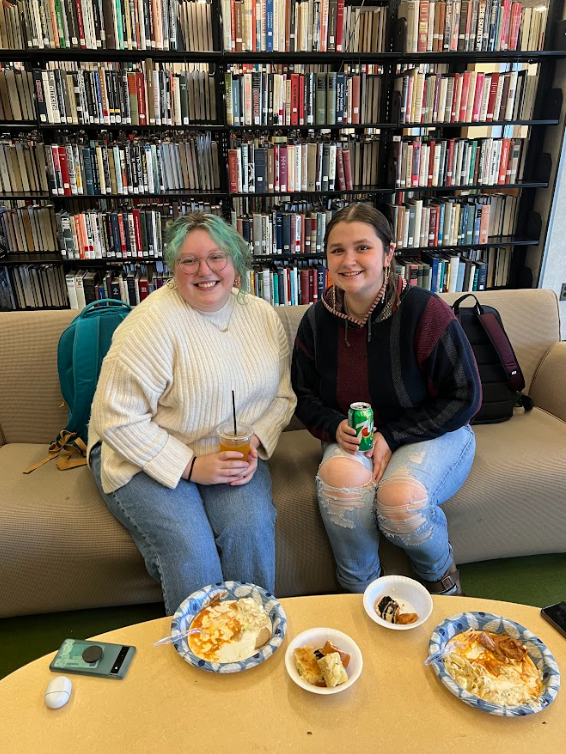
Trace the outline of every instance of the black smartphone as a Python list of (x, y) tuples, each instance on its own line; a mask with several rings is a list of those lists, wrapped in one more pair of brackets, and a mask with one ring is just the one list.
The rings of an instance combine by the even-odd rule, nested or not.
[(101, 642), (93, 642), (70, 639), (66, 639), (61, 646), (49, 667), (54, 672), (65, 672), (89, 675), (108, 678), (123, 679), (130, 665), (136, 650), (134, 646), (126, 646)]
[(566, 601), (563, 601), (541, 609), (541, 616), (552, 625), (566, 638)]

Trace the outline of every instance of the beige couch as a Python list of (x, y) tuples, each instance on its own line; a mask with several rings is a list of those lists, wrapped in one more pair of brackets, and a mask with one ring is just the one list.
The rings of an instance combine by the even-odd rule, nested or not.
[[(0, 313), (0, 582), (0, 617), (46, 612), (157, 601), (161, 598), (159, 586), (148, 576), (142, 560), (127, 531), (106, 511), (88, 468), (61, 472), (51, 462), (27, 477), (21, 471), (46, 455), (47, 445), (67, 421), (61, 402), (56, 366), (56, 347), (60, 334), (76, 313), (67, 311)], [(514, 346), (536, 408), (527, 415), (520, 411), (505, 424), (476, 426), (477, 454), (469, 479), (455, 497), (445, 504), (456, 561), (462, 563), (503, 557), (566, 551), (566, 343), (559, 343), (558, 301), (552, 292), (529, 290), (483, 293), (480, 300), (497, 306)], [(277, 527), (277, 594), (283, 596), (336, 591), (332, 556), (319, 515), (314, 490), (314, 478), (320, 456), (320, 444), (302, 428), (284, 432), (270, 465), (279, 517)], [(306, 307), (277, 309), (291, 342)], [(444, 296), (450, 304), (457, 295)]]

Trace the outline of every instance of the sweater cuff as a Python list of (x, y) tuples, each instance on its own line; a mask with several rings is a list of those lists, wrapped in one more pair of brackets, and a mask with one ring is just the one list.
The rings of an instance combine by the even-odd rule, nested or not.
[(194, 454), (193, 451), (173, 436), (169, 435), (167, 441), (161, 450), (152, 458), (150, 462), (143, 467), (144, 472), (163, 485), (171, 489), (175, 489), (184, 471)]
[(383, 436), (387, 443), (392, 453), (399, 447), (400, 447), (400, 443), (394, 440), (391, 432), (385, 427), (380, 427), (375, 430)]
[(275, 450), (279, 437), (281, 433), (281, 429), (269, 422), (256, 422), (254, 425), (254, 434), (256, 434), (261, 443), (258, 453), (259, 457), (263, 460), (268, 460)]

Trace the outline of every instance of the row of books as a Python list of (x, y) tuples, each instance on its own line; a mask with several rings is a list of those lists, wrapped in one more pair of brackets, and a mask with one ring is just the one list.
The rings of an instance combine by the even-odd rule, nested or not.
[(275, 265), (265, 266), (248, 271), (242, 282), (242, 289), (265, 300), (273, 306), (290, 306), (314, 303), (322, 298), (323, 293), (329, 283), (327, 267), (320, 263), (316, 264), (304, 263), (300, 265)]
[(380, 52), (386, 50), (386, 35), (388, 16), (388, 7), (368, 7), (345, 5), (344, 0), (221, 0), (223, 31), (223, 42), (225, 51), (310, 52)]
[(48, 192), (48, 187), (46, 173), (46, 167), (45, 146), (43, 142), (35, 139), (17, 138), (1, 138), (0, 143), (0, 192), (5, 193), (15, 193), (19, 194), (39, 191)]
[(476, 196), (425, 201), (412, 199), (397, 205), (390, 205), (392, 217), (393, 236), (396, 243), (396, 249), (418, 248), (480, 244), (487, 244), (492, 237), (512, 234), (515, 228), (518, 197), (506, 194), (500, 195)]
[(20, 63), (0, 63), (0, 121), (31, 121), (36, 119), (36, 112), (33, 91), (33, 81), (31, 72)]
[(464, 139), (432, 139), (428, 140), (423, 138), (396, 142), (396, 186), (402, 188), (479, 185), (492, 186), (512, 184), (522, 177), (522, 158), (526, 152), (523, 148), (525, 140), (504, 138)]
[(53, 206), (32, 204), (27, 206), (10, 208), (5, 206), (0, 207), (0, 252), (16, 253), (29, 252), (53, 252), (58, 250), (57, 231)]
[(135, 206), (72, 212), (62, 211), (57, 213), (54, 220), (57, 228), (58, 249), (64, 259), (127, 259), (158, 258), (163, 256), (166, 224), (181, 215), (197, 211), (213, 214), (222, 215), (222, 207), (207, 202), (192, 200), (188, 202), (142, 203), (135, 199)]
[(474, 249), (461, 253), (454, 249), (441, 254), (425, 252), (419, 258), (405, 258), (395, 260), (395, 271), (412, 285), (416, 285), (435, 293), (480, 291), (506, 285), (508, 281), (512, 250), (508, 247), (492, 247), (486, 250)]
[(397, 16), (407, 20), (406, 52), (467, 52), (520, 50), (529, 51), (543, 50), (544, 36), (548, 11), (546, 6), (531, 7), (526, 4), (509, 0), (401, 0)]
[(138, 138), (123, 141), (107, 142), (102, 140), (83, 143), (77, 140), (65, 144), (46, 144), (47, 166), (49, 186), (54, 195), (69, 196), (110, 194), (127, 195), (157, 194), (183, 190), (216, 191), (220, 185), (220, 173), (217, 141), (212, 141), (210, 133), (185, 135), (177, 133), (165, 140)]
[(210, 4), (187, 0), (16, 0), (13, 7), (2, 4), (0, 11), (0, 43), (4, 49), (81, 49), (200, 50), (212, 50), (211, 28), (212, 20)]
[(56, 213), (59, 245), (63, 257), (69, 259), (102, 259), (106, 258), (125, 259), (153, 258), (162, 256), (166, 219), (159, 210), (133, 208), (128, 210), (109, 212), (93, 210), (72, 214), (64, 211)]
[(61, 265), (45, 264), (23, 264), (9, 268), (0, 266), (0, 310), (7, 310), (49, 308), (65, 308), (69, 305), (64, 273)]
[(324, 252), (324, 238), (327, 224), (336, 210), (313, 209), (304, 211), (287, 211), (278, 207), (269, 212), (254, 212), (241, 216), (234, 211), (230, 214), (232, 224), (248, 243), (254, 256), (290, 254), (319, 254)]
[(345, 66), (344, 72), (273, 73), (257, 70), (242, 73), (230, 72), (225, 74), (227, 125), (267, 125), (341, 125), (380, 122), (382, 76), (369, 73), (379, 66), (362, 66), (369, 71), (359, 72), (361, 67)]
[(319, 191), (352, 190), (356, 188), (376, 185), (380, 152), (380, 140), (370, 136), (353, 137), (341, 141), (296, 139), (293, 144), (287, 137), (274, 136), (269, 139), (233, 139), (228, 154), (229, 186), (232, 193), (284, 193), (298, 191)]
[(50, 62), (44, 70), (34, 69), (33, 74), (35, 84), (40, 122), (52, 124), (108, 125), (113, 124), (142, 125), (184, 125), (215, 122), (217, 118), (215, 79), (208, 64), (160, 63), (149, 59), (136, 63)]
[(488, 73), (472, 70), (447, 74), (421, 72), (416, 68), (396, 79), (394, 85), (400, 99), (400, 123), (436, 123), (509, 121), (521, 119), (527, 120), (532, 118), (538, 77), (536, 73), (538, 66), (532, 65), (514, 64), (515, 71)]

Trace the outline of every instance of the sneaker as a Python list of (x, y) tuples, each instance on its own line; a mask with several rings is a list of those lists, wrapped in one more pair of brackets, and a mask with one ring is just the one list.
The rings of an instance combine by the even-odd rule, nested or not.
[(438, 581), (431, 582), (423, 581), (423, 583), (427, 590), (432, 594), (437, 594), (465, 596), (460, 583), (459, 572), (453, 560), (446, 572)]

